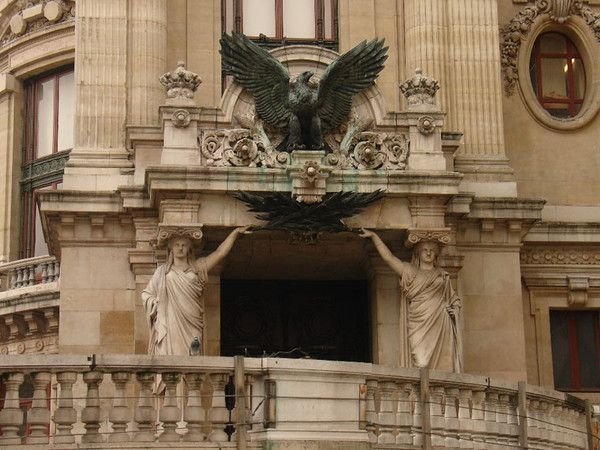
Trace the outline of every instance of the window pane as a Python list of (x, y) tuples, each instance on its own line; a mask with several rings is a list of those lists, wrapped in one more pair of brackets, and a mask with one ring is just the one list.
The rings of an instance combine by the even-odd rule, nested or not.
[(560, 58), (545, 58), (541, 60), (542, 80), (542, 93), (544, 97), (551, 98), (567, 98), (567, 91), (566, 74), (567, 60)]
[(275, 0), (243, 0), (243, 33), (249, 36), (258, 36), (260, 33), (270, 37), (274, 37), (276, 33), (275, 20)]
[(330, 40), (334, 39), (333, 30), (333, 0), (323, 0), (324, 8), (323, 22), (324, 32), (324, 38)]
[(225, 11), (225, 28), (224, 32), (231, 33), (235, 28), (235, 23), (233, 7), (234, 0), (225, 0), (223, 3)]
[(580, 312), (576, 313), (577, 327), (577, 337), (580, 367), (581, 388), (600, 388), (600, 367), (598, 343), (598, 313), (594, 312)]
[(547, 33), (542, 35), (540, 39), (540, 46), (543, 53), (566, 53), (566, 40), (564, 36), (558, 33)]
[(551, 331), (551, 340), (554, 380), (556, 389), (567, 389), (573, 385), (571, 374), (571, 362), (569, 354), (567, 316), (567, 312), (557, 311), (550, 311)]
[(75, 106), (74, 97), (74, 73), (72, 72), (59, 77), (59, 94), (58, 127), (58, 151), (73, 149), (74, 129), (74, 110)]
[(315, 17), (314, 0), (283, 0), (283, 33), (285, 37), (292, 38), (306, 38), (311, 39), (315, 37)]
[(53, 149), (54, 125), (54, 88), (55, 82), (53, 78), (37, 84), (36, 97), (36, 120), (37, 124), (35, 140), (36, 152), (36, 157), (41, 157), (52, 153)]
[(574, 75), (574, 99), (583, 99), (585, 92), (585, 72), (582, 63), (580, 59), (572, 58), (572, 64)]
[(35, 212), (35, 235), (34, 252), (33, 256), (40, 256), (48, 254), (48, 248), (44, 236), (41, 221), (41, 217), (38, 204), (36, 201)]

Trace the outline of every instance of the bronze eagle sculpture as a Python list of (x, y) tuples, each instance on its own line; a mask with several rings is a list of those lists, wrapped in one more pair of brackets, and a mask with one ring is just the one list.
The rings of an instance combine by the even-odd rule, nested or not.
[(223, 68), (225, 72), (231, 74), (238, 83), (253, 95), (257, 114), (263, 121), (287, 134), (287, 149), (324, 149), (323, 135), (337, 129), (350, 113), (353, 96), (372, 85), (384, 66), (387, 54), (388, 47), (384, 47), (384, 40), (363, 41), (330, 64), (321, 77), (317, 88), (308, 83), (314, 72), (306, 71), (299, 75), (294, 83), (290, 83), (290, 75), (287, 69), (269, 53), (240, 33), (234, 33), (230, 36), (225, 33), (220, 40)]

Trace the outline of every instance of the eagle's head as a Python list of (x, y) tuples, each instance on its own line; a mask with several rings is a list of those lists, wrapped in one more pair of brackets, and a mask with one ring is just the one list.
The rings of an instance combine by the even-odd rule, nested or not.
[(308, 83), (310, 79), (314, 74), (314, 72), (310, 71), (304, 71), (306, 72), (302, 72), (298, 77), (298, 81), (300, 81), (304, 83), (304, 84), (308, 84)]

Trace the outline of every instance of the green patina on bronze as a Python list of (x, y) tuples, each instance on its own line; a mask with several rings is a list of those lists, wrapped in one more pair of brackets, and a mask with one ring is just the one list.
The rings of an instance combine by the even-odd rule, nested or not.
[(230, 36), (225, 33), (220, 41), (223, 66), (224, 70), (232, 75), (237, 82), (253, 94), (257, 113), (265, 122), (287, 134), (286, 146), (288, 150), (301, 149), (324, 149), (323, 135), (336, 129), (347, 119), (351, 109), (353, 96), (371, 86), (383, 68), (386, 59), (388, 47), (384, 47), (384, 40), (363, 41), (329, 65), (320, 78), (318, 87), (311, 86), (309, 82), (314, 73), (307, 70), (298, 76), (295, 82), (290, 84), (290, 75), (287, 69), (267, 51), (251, 41), (244, 34), (234, 33)]

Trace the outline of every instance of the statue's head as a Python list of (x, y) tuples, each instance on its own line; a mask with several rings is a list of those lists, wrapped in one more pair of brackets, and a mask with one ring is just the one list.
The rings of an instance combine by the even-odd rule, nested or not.
[(434, 268), (438, 266), (438, 257), (441, 251), (440, 246), (438, 242), (433, 240), (424, 240), (417, 243), (413, 249), (412, 260), (412, 264), (416, 266), (416, 267), (420, 267), (422, 262), (428, 264), (433, 264)]
[(182, 236), (173, 236), (168, 242), (168, 255), (167, 264), (169, 269), (175, 259), (187, 259), (188, 264), (192, 266), (195, 259), (194, 254), (194, 243), (192, 239), (188, 237)]

